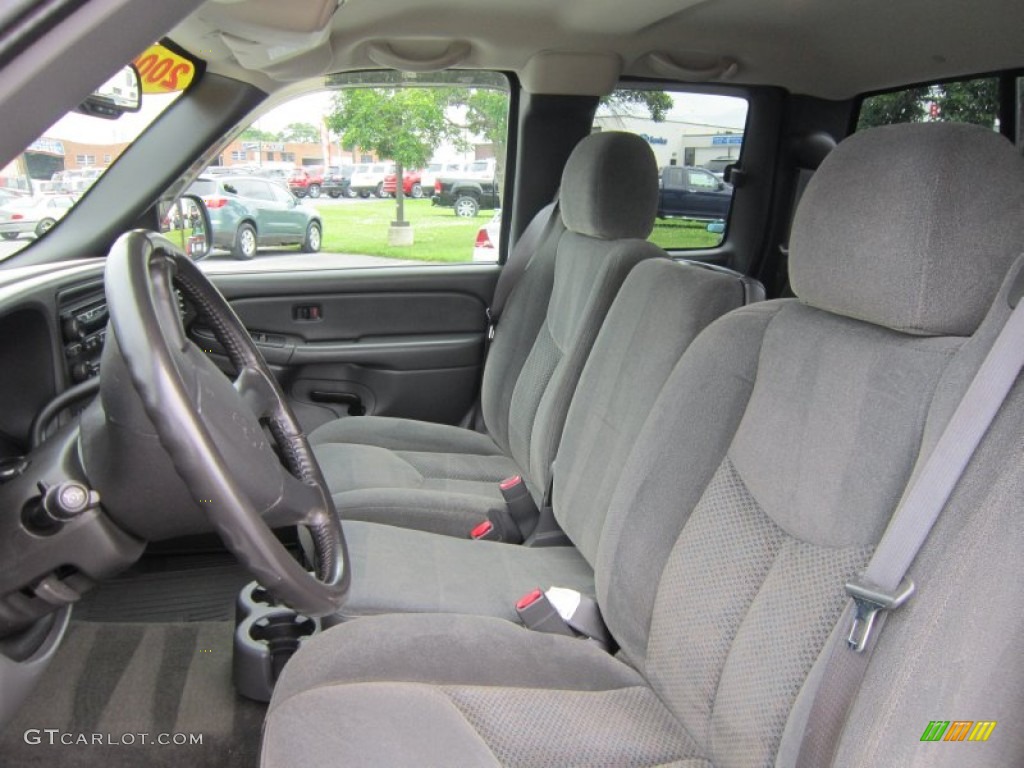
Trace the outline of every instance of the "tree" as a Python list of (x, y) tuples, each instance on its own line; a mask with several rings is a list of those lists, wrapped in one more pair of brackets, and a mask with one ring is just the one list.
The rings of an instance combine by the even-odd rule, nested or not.
[(600, 105), (613, 110), (621, 110), (631, 114), (646, 112), (653, 122), (663, 122), (673, 106), (671, 95), (664, 91), (656, 91), (621, 89), (613, 92), (600, 100)]
[(858, 124), (858, 130), (890, 124), (919, 122), (924, 119), (926, 112), (925, 103), (929, 97), (930, 89), (926, 87), (920, 87), (868, 97), (863, 101)]
[(277, 133), (263, 130), (251, 125), (240, 134), (241, 140), (265, 142), (276, 142), (281, 141), (281, 136)]
[(991, 128), (995, 128), (999, 115), (999, 87), (997, 78), (985, 78), (976, 80), (947, 83), (935, 88), (940, 92), (933, 98), (939, 109), (938, 118), (944, 121), (966, 122)]
[(296, 122), (288, 125), (281, 134), (281, 139), (286, 142), (308, 143), (315, 144), (321, 141), (320, 128), (310, 123)]
[(922, 122), (927, 119), (948, 122), (964, 122), (995, 128), (999, 114), (998, 82), (996, 78), (983, 78), (973, 80), (947, 83), (907, 89), (868, 97), (863, 102), (858, 123), (858, 130), (866, 128), (893, 124)]
[(403, 169), (424, 167), (443, 141), (458, 139), (458, 128), (446, 117), (447, 90), (432, 88), (356, 88), (337, 92), (334, 98), (333, 111), (326, 119), (328, 126), (336, 132), (343, 135), (345, 144), (372, 151), (382, 158), (394, 161), (396, 166), (396, 220), (392, 227), (407, 227), (404, 217)]

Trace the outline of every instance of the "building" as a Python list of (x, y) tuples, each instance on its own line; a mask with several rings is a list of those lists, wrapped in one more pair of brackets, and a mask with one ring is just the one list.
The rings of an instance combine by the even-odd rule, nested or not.
[(599, 115), (595, 120), (595, 130), (624, 131), (638, 134), (648, 142), (653, 150), (659, 166), (674, 165), (703, 166), (713, 160), (728, 160), (734, 163), (739, 157), (743, 141), (743, 131), (730, 127), (668, 119), (656, 123), (652, 119), (623, 114)]

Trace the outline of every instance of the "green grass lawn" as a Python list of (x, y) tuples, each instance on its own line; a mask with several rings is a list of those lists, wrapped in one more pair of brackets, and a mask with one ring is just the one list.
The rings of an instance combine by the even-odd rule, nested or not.
[[(429, 200), (405, 200), (405, 218), (413, 225), (415, 241), (412, 247), (392, 247), (387, 244), (387, 230), (395, 214), (395, 202), (390, 199), (347, 204), (315, 204), (323, 220), (323, 251), (438, 262), (460, 262), (470, 260), (477, 231), (490, 220), (493, 212), (483, 210), (477, 218), (462, 218), (455, 216), (451, 208), (433, 207)], [(707, 232), (706, 223), (680, 219), (658, 220), (650, 240), (663, 248), (703, 248), (717, 246), (721, 240), (721, 235)]]
[(316, 205), (323, 219), (323, 238), (322, 247), (324, 251), (440, 262), (470, 261), (477, 231), (489, 221), (493, 212), (484, 210), (477, 218), (462, 218), (455, 216), (451, 208), (433, 207), (429, 200), (405, 200), (405, 218), (413, 225), (415, 241), (412, 247), (392, 247), (387, 244), (388, 228), (395, 215), (395, 200)]

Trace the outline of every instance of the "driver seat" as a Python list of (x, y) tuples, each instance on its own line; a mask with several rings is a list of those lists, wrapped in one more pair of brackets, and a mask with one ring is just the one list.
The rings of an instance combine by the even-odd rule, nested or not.
[[(359, 618), (312, 638), (284, 668), (264, 724), (263, 766), (371, 765), (668, 766), (691, 768), (794, 765), (824, 656), (848, 631), (835, 625), (846, 600), (843, 585), (865, 566), (918, 462), (929, 452), (1009, 310), (1005, 298), (1022, 262), (1003, 280), (1024, 243), (1024, 162), (1004, 138), (980, 128), (942, 123), (874, 129), (846, 139), (827, 159), (809, 185), (794, 222), (790, 265), (796, 299), (766, 302), (736, 310), (706, 329), (695, 343), (718, 347), (717, 361), (685, 355), (637, 440), (617, 490), (630, 513), (602, 537), (596, 568), (598, 602), (619, 650), (613, 657), (583, 639), (536, 632), (494, 617), (416, 614)], [(1014, 731), (983, 744), (934, 745), (920, 739), (932, 718), (994, 718), (1016, 714), (1024, 669), (1024, 572), (1017, 565), (1024, 537), (1018, 514), (1024, 485), (1024, 386), (1018, 381), (911, 570), (919, 591), (904, 608), (891, 612), (834, 758), (834, 765), (975, 766), (1022, 764), (1024, 748)], [(708, 449), (724, 439), (724, 455)]]

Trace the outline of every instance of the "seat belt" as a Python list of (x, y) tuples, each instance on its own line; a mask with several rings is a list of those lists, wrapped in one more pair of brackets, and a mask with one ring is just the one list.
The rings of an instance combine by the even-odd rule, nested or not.
[(813, 699), (796, 762), (797, 768), (821, 768), (831, 765), (850, 709), (858, 692), (888, 611), (898, 608), (914, 593), (914, 583), (905, 576), (1024, 366), (1024, 274), (1022, 270), (1010, 291), (1009, 302), (1013, 309), (926, 462), (900, 503), (861, 578), (845, 584), (851, 598), (838, 623), (851, 627), (846, 642), (835, 642), (826, 660), (823, 674)]
[(557, 191), (554, 199), (537, 213), (522, 234), (510, 253), (498, 278), (490, 306), (486, 309), (487, 331), (487, 345), (494, 338), (495, 330), (508, 299), (541, 243), (545, 241), (554, 224), (558, 220), (559, 204)]

